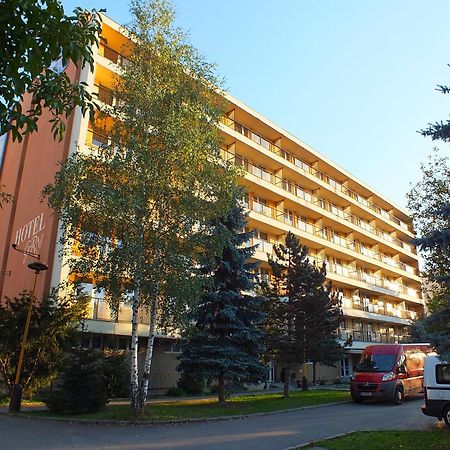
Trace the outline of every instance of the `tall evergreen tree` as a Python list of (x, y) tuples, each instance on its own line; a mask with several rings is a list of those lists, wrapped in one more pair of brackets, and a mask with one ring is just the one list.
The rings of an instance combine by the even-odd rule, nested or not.
[[(439, 307), (435, 309), (431, 315), (427, 317), (416, 327), (422, 330), (421, 338), (429, 339), (431, 343), (445, 360), (450, 360), (450, 265), (447, 264), (442, 267), (437, 274), (433, 276), (433, 281), (439, 288)], [(445, 224), (442, 228), (431, 232), (428, 235), (415, 240), (422, 250), (431, 251), (437, 248), (441, 251), (443, 255), (450, 254), (450, 203), (439, 210), (437, 213)]]
[(211, 287), (202, 297), (193, 314), (195, 326), (183, 349), (180, 359), (179, 370), (186, 374), (218, 379), (218, 403), (225, 403), (225, 381), (230, 380), (241, 380), (262, 375), (260, 356), (263, 350), (263, 334), (259, 327), (263, 317), (262, 309), (263, 297), (248, 294), (255, 287), (254, 274), (255, 264), (248, 261), (255, 249), (244, 245), (253, 234), (242, 231), (247, 221), (242, 206), (236, 206), (215, 225), (216, 232), (224, 235), (225, 243), (221, 255), (213, 258), (203, 267), (203, 271), (211, 277)]
[[(429, 340), (443, 358), (450, 359), (450, 169), (448, 157), (441, 157), (435, 147), (435, 153), (429, 157), (428, 165), (423, 164), (421, 167), (423, 174), (422, 180), (415, 185), (407, 195), (408, 201), (408, 207), (411, 211), (416, 231), (419, 237), (416, 242), (420, 249), (425, 263), (425, 267), (422, 274), (427, 283), (428, 308), (431, 314), (423, 319), (415, 322), (412, 326), (412, 335), (418, 340)], [(423, 136), (442, 141), (446, 143), (450, 142), (450, 120), (429, 124), (427, 128), (420, 131)], [(450, 94), (450, 87), (443, 85), (438, 85), (437, 90), (444, 94)]]
[(335, 334), (340, 318), (340, 313), (336, 302), (330, 296), (330, 288), (325, 285), (326, 270), (325, 266), (317, 267), (309, 261), (307, 246), (301, 245), (296, 236), (289, 232), (286, 237), (284, 244), (274, 246), (276, 258), (269, 258), (269, 263), (272, 269), (273, 280), (267, 290), (268, 300), (266, 304), (267, 316), (264, 324), (267, 337), (267, 343), (270, 355), (283, 364), (284, 378), (284, 397), (289, 398), (291, 365), (304, 363), (309, 359), (331, 365), (333, 358), (337, 357), (337, 343)]
[(304, 299), (302, 308), (305, 312), (304, 316), (305, 322), (304, 326), (305, 332), (306, 355), (307, 359), (313, 363), (313, 384), (317, 382), (316, 371), (317, 364), (335, 367), (336, 362), (342, 357), (342, 348), (337, 339), (337, 330), (342, 319), (342, 314), (338, 300), (335, 294), (331, 292), (331, 284), (325, 284), (326, 273), (323, 267), (320, 271), (323, 276), (322, 284), (313, 286), (310, 295)]

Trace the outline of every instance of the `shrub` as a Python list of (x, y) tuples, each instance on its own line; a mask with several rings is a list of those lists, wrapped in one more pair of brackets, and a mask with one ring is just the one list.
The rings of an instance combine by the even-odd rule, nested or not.
[(185, 395), (186, 395), (186, 393), (182, 388), (178, 387), (170, 387), (167, 391), (166, 395), (168, 396), (175, 397), (181, 397)]
[(189, 375), (183, 372), (180, 377), (177, 383), (178, 387), (182, 389), (186, 394), (191, 395), (199, 395), (204, 393), (204, 379), (201, 377), (197, 377)]
[(127, 353), (123, 351), (111, 351), (105, 351), (103, 361), (104, 375), (107, 393), (108, 398), (128, 398), (130, 394), (129, 357)]
[(60, 384), (57, 390), (51, 392), (45, 400), (45, 402), (51, 412), (62, 413), (77, 414), (91, 412), (97, 412), (105, 407), (108, 400), (107, 391), (105, 380), (105, 372), (104, 359), (103, 355), (100, 351), (91, 349), (74, 349), (71, 354), (67, 356), (61, 372)]

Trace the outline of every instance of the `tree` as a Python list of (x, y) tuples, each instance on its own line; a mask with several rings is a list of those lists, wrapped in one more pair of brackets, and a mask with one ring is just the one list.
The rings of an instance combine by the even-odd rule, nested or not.
[[(413, 330), (418, 338), (429, 340), (442, 358), (450, 360), (450, 266), (448, 263), (441, 267), (437, 273), (432, 275), (432, 280), (434, 284), (434, 294), (438, 296), (438, 301), (433, 303), (434, 308), (432, 314), (415, 324)], [(450, 201), (449, 203), (435, 213), (447, 224), (443, 228), (431, 232), (426, 236), (415, 240), (421, 249), (430, 252), (438, 250), (443, 261), (450, 253)]]
[[(94, 109), (91, 95), (86, 91), (84, 83), (70, 80), (63, 67), (70, 61), (83, 68), (87, 63), (93, 71), (93, 61), (92, 48), (98, 42), (101, 31), (100, 18), (94, 9), (90, 12), (77, 7), (72, 16), (66, 16), (59, 0), (41, 0), (36, 2), (25, 0), (3, 0), (0, 9), (0, 39), (3, 51), (2, 62), (0, 69), (0, 136), (11, 130), (13, 140), (21, 141), (24, 134), (31, 133), (38, 130), (38, 120), (45, 108), (51, 113), (52, 131), (55, 137), (62, 139), (66, 126), (64, 121), (78, 105), (84, 113), (89, 110), (93, 115)], [(21, 108), (25, 92), (31, 95), (31, 104), (27, 112)]]
[(289, 398), (290, 374), (292, 364), (301, 364), (310, 360), (327, 364), (333, 364), (333, 358), (338, 357), (336, 337), (335, 333), (340, 319), (340, 312), (335, 298), (330, 295), (330, 286), (325, 285), (326, 270), (324, 265), (319, 268), (310, 262), (307, 247), (301, 244), (296, 236), (289, 231), (285, 239), (285, 244), (274, 245), (276, 258), (269, 257), (269, 261), (272, 271), (272, 279), (270, 285), (266, 287), (267, 297), (267, 315), (265, 326), (269, 355), (283, 364), (284, 378), (284, 397)]
[(421, 164), (422, 180), (415, 184), (407, 195), (408, 208), (411, 212), (416, 233), (420, 238), (416, 244), (421, 245), (424, 267), (421, 274), (427, 281), (427, 290), (431, 298), (428, 304), (429, 311), (434, 312), (446, 306), (445, 298), (448, 293), (448, 288), (438, 281), (440, 277), (448, 275), (450, 264), (450, 249), (444, 245), (422, 245), (427, 243), (427, 238), (431, 237), (432, 242), (435, 235), (448, 226), (448, 221), (442, 213), (445, 208), (450, 204), (450, 168), (449, 159), (440, 155), (438, 149), (434, 149), (433, 153), (428, 158), (427, 164)]
[(337, 330), (342, 319), (342, 314), (336, 294), (331, 292), (331, 284), (326, 284), (325, 279), (326, 274), (322, 268), (321, 273), (323, 277), (322, 281), (312, 287), (310, 294), (303, 299), (304, 320), (303, 329), (304, 327), (306, 349), (305, 352), (307, 360), (313, 363), (313, 384), (317, 383), (316, 370), (317, 364), (334, 367), (337, 361), (341, 358), (343, 350), (337, 339)]
[[(181, 312), (186, 310), (185, 302), (194, 298), (195, 270), (199, 251), (212, 245), (214, 238), (210, 231), (210, 221), (228, 209), (235, 190), (236, 177), (231, 165), (224, 164), (220, 156), (219, 120), (222, 113), (222, 104), (217, 94), (218, 82), (213, 70), (189, 43), (183, 33), (173, 25), (174, 12), (166, 0), (132, 2), (133, 21), (127, 32), (131, 42), (116, 90), (118, 100), (112, 117), (116, 118), (110, 133), (110, 144), (91, 152), (77, 152), (64, 163), (56, 177), (55, 185), (46, 189), (49, 202), (59, 214), (66, 233), (63, 240), (69, 265), (73, 273), (89, 275), (95, 279), (98, 287), (105, 287), (112, 307), (118, 309), (118, 302), (128, 299), (132, 306), (131, 379), (131, 405), (134, 415), (140, 414), (145, 405), (148, 391), (153, 348), (156, 330), (161, 324), (174, 326)], [(142, 377), (138, 377), (138, 308), (147, 308), (150, 315), (149, 336)], [(72, 254), (76, 242), (77, 255)]]
[(193, 313), (194, 328), (183, 347), (178, 370), (192, 377), (218, 379), (218, 400), (222, 405), (225, 401), (225, 381), (236, 381), (262, 376), (260, 357), (264, 348), (262, 344), (263, 334), (259, 326), (263, 318), (262, 307), (263, 297), (246, 293), (255, 288), (254, 274), (255, 264), (248, 261), (254, 251), (254, 247), (245, 246), (253, 233), (240, 231), (245, 227), (246, 221), (242, 206), (237, 206), (215, 224), (216, 233), (226, 233), (225, 244), (221, 254), (207, 262), (203, 268), (204, 272), (212, 277), (211, 287), (203, 295), (198, 306)]
[[(431, 314), (423, 319), (413, 324), (412, 331), (416, 339), (428, 339), (444, 358), (450, 359), (450, 169), (448, 157), (440, 157), (438, 149), (434, 149), (434, 154), (429, 157), (427, 165), (422, 164), (421, 168), (423, 175), (422, 180), (414, 186), (407, 195), (408, 204), (418, 236), (416, 243), (422, 251), (425, 267), (422, 272), (427, 284), (426, 292), (430, 299), (427, 304)], [(424, 136), (450, 143), (450, 120), (445, 122), (438, 122), (419, 132)], [(439, 85), (437, 90), (445, 94), (450, 93), (450, 87)]]
[(60, 381), (56, 390), (52, 391), (45, 400), (45, 403), (52, 412), (60, 413), (77, 414), (97, 412), (105, 407), (108, 400), (107, 380), (105, 376), (105, 360), (101, 351), (93, 349), (75, 348), (65, 357), (63, 367), (60, 374)]
[[(21, 382), (26, 394), (31, 395), (39, 389), (49, 385), (56, 377), (62, 352), (72, 341), (73, 335), (85, 315), (86, 303), (82, 298), (75, 302), (69, 297), (58, 297), (55, 290), (49, 295), (44, 297), (38, 306), (33, 307), (29, 332), (25, 352)], [(10, 391), (14, 383), (25, 322), (30, 302), (30, 292), (24, 292), (16, 298), (6, 298), (4, 302), (0, 304), (0, 381)]]

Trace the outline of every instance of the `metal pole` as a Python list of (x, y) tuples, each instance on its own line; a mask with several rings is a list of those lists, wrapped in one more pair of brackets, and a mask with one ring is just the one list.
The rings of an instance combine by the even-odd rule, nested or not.
[(35, 297), (35, 291), (37, 282), (37, 278), (40, 272), (36, 270), (32, 294), (30, 301), (26, 321), (21, 346), (18, 363), (15, 380), (15, 385), (19, 384), (22, 368), (25, 349), (26, 344), (28, 336), (31, 319), (33, 305)]
[(19, 412), (21, 408), (22, 392), (22, 386), (20, 383), (20, 379), (21, 375), (26, 344), (28, 337), (31, 320), (32, 310), (35, 299), (35, 293), (37, 282), (37, 278), (41, 271), (47, 270), (47, 266), (39, 262), (36, 262), (28, 264), (29, 268), (35, 271), (35, 276), (34, 283), (27, 314), (23, 336), (21, 346), (15, 380), (11, 393), (9, 408), (9, 412)]

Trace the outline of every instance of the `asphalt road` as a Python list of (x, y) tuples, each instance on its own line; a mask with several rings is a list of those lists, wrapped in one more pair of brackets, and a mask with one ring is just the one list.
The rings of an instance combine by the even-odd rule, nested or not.
[(280, 450), (349, 431), (386, 429), (420, 429), (424, 430), (445, 429), (445, 425), (432, 418), (424, 416), (420, 409), (423, 399), (412, 399), (399, 406), (379, 403), (373, 404), (356, 404), (352, 403), (311, 408), (293, 412), (214, 422), (155, 426), (104, 426), (57, 422), (48, 420), (28, 419), (0, 415), (0, 450), (22, 449), (75, 449), (94, 450), (99, 449), (128, 450), (161, 449), (176, 450)]

